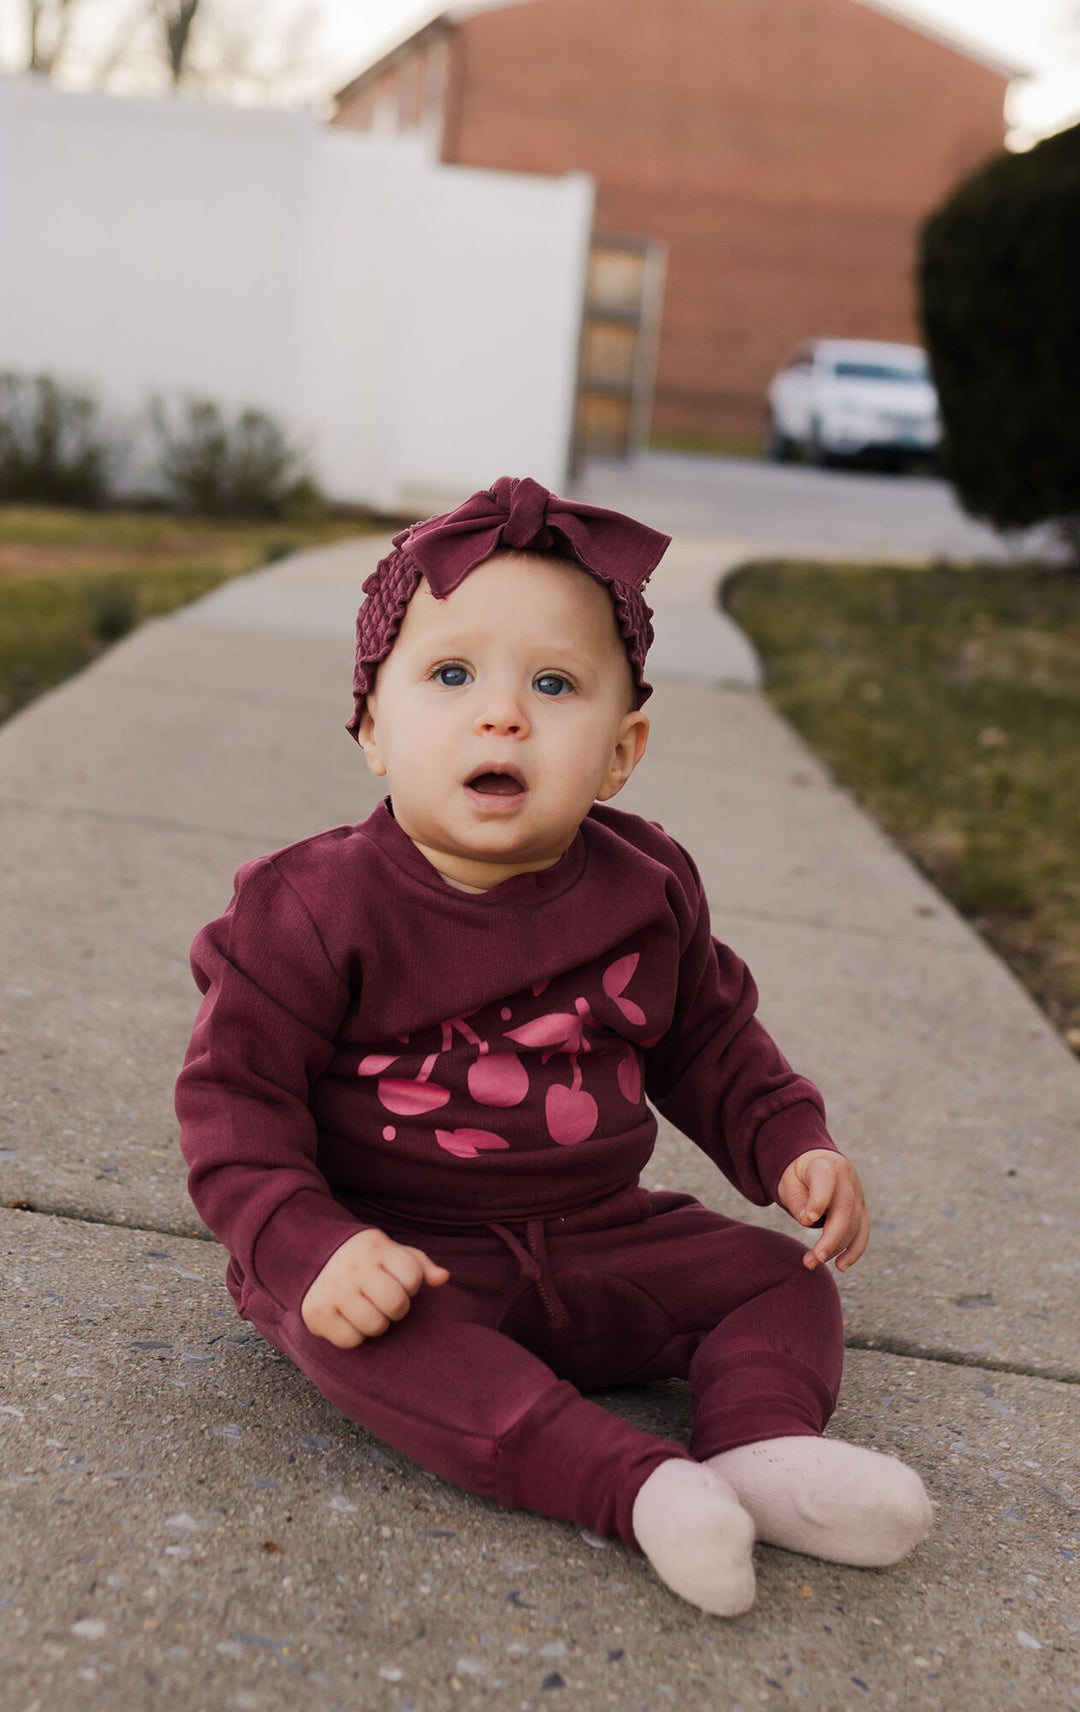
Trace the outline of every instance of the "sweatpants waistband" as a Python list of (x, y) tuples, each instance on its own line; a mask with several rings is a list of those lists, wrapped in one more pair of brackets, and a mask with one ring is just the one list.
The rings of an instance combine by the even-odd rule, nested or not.
[(381, 1206), (374, 1202), (349, 1200), (343, 1204), (363, 1223), (373, 1225), (395, 1238), (426, 1233), (466, 1242), (483, 1240), (497, 1230), (511, 1232), (518, 1241), (528, 1245), (528, 1231), (538, 1226), (548, 1233), (573, 1234), (638, 1223), (656, 1209), (658, 1205), (692, 1205), (694, 1197), (662, 1192), (659, 1196), (632, 1182), (601, 1198), (576, 1207), (512, 1211), (492, 1210), (492, 1217), (472, 1219), (422, 1217), (405, 1210)]

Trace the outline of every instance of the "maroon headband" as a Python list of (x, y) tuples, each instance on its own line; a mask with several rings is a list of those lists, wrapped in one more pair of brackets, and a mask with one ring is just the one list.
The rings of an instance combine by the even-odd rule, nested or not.
[(640, 592), (671, 539), (622, 514), (554, 496), (533, 480), (504, 477), (450, 512), (416, 523), (393, 539), (393, 549), (362, 586), (367, 597), (357, 614), (353, 717), (346, 728), (355, 738), (379, 663), (389, 654), (409, 603), (423, 576), (436, 599), (445, 599), (473, 569), (501, 549), (552, 553), (573, 561), (609, 589), (636, 684), (636, 707), (640, 707), (652, 691), (643, 676), (644, 659), (652, 640), (651, 613)]

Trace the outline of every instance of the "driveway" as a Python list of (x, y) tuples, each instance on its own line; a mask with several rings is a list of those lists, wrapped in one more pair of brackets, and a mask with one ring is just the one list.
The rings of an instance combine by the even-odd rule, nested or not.
[(572, 490), (580, 499), (630, 513), (672, 534), (719, 537), (757, 550), (850, 557), (959, 558), (1009, 558), (1046, 550), (1051, 543), (1048, 531), (1034, 531), (1006, 538), (964, 516), (947, 483), (927, 477), (882, 475), (771, 464), (757, 460), (647, 452), (626, 463), (592, 459)]

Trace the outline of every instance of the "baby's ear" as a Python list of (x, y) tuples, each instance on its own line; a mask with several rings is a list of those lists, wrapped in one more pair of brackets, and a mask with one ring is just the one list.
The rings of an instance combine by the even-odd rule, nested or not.
[(364, 754), (369, 770), (377, 777), (386, 777), (388, 770), (381, 756), (376, 735), (375, 711), (372, 706), (372, 697), (369, 695), (357, 731), (357, 741)]
[(634, 710), (625, 715), (621, 721), (608, 772), (597, 794), (597, 800), (603, 802), (615, 796), (623, 787), (645, 753), (650, 728), (647, 716), (639, 710)]

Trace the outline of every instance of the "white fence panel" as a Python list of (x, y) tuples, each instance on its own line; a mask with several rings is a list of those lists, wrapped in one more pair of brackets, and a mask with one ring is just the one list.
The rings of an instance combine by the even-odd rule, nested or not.
[(554, 487), (566, 478), (592, 206), (592, 184), (578, 174), (559, 179), (441, 167), (415, 143), (326, 128), (307, 115), (234, 108), (180, 99), (140, 100), (56, 91), (36, 78), (0, 78), (0, 366), (94, 385), (108, 409), (135, 422), (153, 393), (209, 395), (231, 408), (253, 403), (274, 413), (310, 448), (316, 475), (332, 499), (393, 509), (447, 503), (503, 474), (529, 474)]

